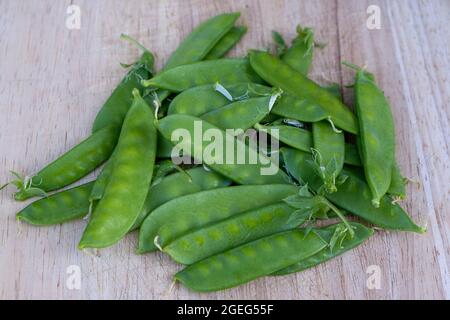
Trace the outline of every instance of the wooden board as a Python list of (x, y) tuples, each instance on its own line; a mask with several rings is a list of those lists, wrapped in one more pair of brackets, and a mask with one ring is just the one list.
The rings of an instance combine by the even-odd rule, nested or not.
[[(121, 33), (132, 35), (156, 53), (158, 68), (193, 27), (206, 18), (222, 12), (242, 11), (241, 23), (249, 27), (249, 33), (230, 55), (242, 55), (250, 48), (265, 48), (271, 44), (271, 30), (278, 30), (290, 40), (295, 36), (295, 26), (299, 23), (316, 28), (316, 39), (328, 45), (322, 50), (316, 50), (312, 77), (323, 85), (332, 81), (350, 85), (354, 73), (339, 64), (344, 59), (367, 67), (373, 72), (392, 103), (397, 135), (397, 156), (403, 173), (416, 183), (409, 183), (407, 200), (402, 204), (418, 222), (427, 225), (429, 231), (423, 235), (380, 231), (366, 244), (339, 258), (310, 270), (290, 276), (261, 279), (234, 289), (216, 293), (198, 294), (177, 285), (172, 288), (171, 276), (181, 268), (159, 253), (139, 256), (134, 253), (136, 235), (132, 234), (115, 246), (101, 251), (98, 258), (75, 249), (86, 221), (45, 228), (37, 228), (15, 222), (15, 213), (26, 204), (12, 201), (12, 187), (0, 192), (0, 298), (7, 299), (285, 299), (450, 299), (449, 255), (450, 233), (449, 229), (450, 169), (449, 153), (450, 119), (449, 38), (450, 4), (447, 0), (419, 1), (346, 0), (270, 1), (199, 1), (144, 1), (80, 0), (74, 2), (81, 8), (81, 28), (72, 30), (66, 27), (67, 9), (74, 1), (28, 0), (15, 1), (1, 0), (0, 7), (0, 181), (8, 181), (10, 169), (31, 174), (88, 135), (96, 112), (125, 73), (118, 62), (132, 62), (138, 55), (138, 50), (118, 39)], [(380, 9), (380, 29), (367, 29), (368, 5), (377, 5)], [(80, 267), (81, 283), (79, 290), (67, 285), (73, 265)], [(380, 276), (379, 290), (367, 285), (374, 264)], [(352, 102), (351, 90), (345, 90), (345, 101)]]

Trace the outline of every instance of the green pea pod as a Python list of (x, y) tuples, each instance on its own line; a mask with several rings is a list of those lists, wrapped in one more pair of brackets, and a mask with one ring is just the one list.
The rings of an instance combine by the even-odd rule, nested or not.
[[(289, 146), (302, 151), (306, 152), (311, 153), (311, 149), (313, 145), (312, 133), (310, 131), (292, 126), (284, 125), (261, 125), (259, 124), (254, 127), (259, 130), (266, 129), (268, 134), (271, 134), (271, 130), (278, 129), (278, 137), (280, 141)], [(356, 148), (353, 144), (345, 143), (345, 154), (344, 163), (347, 164), (357, 166), (361, 166), (360, 159)]]
[(231, 181), (213, 172), (205, 170), (202, 166), (184, 171), (182, 172), (174, 173), (162, 178), (160, 182), (155, 182), (150, 188), (146, 200), (138, 218), (133, 225), (132, 230), (138, 228), (151, 211), (163, 204), (173, 199), (186, 195), (206, 190), (222, 187), (229, 185)]
[(318, 105), (326, 112), (328, 117), (332, 120), (337, 127), (354, 134), (358, 134), (358, 126), (356, 118), (350, 109), (331, 93), (292, 68), (282, 61), (266, 52), (252, 50), (249, 54), (250, 64), (259, 76), (272, 85), (292, 94), (300, 99), (304, 99)]
[[(198, 116), (216, 109), (223, 107), (231, 102), (250, 98), (254, 98), (273, 94), (273, 88), (254, 83), (236, 83), (238, 84), (226, 85), (224, 87), (232, 99), (227, 98), (224, 94), (216, 90), (216, 85), (209, 84), (201, 86), (197, 86), (186, 90), (177, 95), (171, 103), (169, 107), (168, 114), (189, 114), (194, 116)], [(300, 99), (291, 94), (284, 92), (277, 100), (271, 112), (271, 114), (307, 122), (315, 122), (327, 119), (328, 115), (323, 108), (304, 99)]]
[(266, 116), (268, 115), (271, 109), (271, 104), (272, 96), (264, 96), (266, 97), (253, 98), (237, 101), (218, 109), (213, 110), (200, 116), (200, 118), (222, 129), (240, 129), (245, 130), (252, 127), (259, 122)]
[(116, 144), (119, 133), (119, 131), (116, 127), (108, 126), (96, 132), (38, 172), (27, 181), (22, 182), (18, 181), (12, 182), (17, 185), (19, 190), (15, 194), (15, 199), (21, 201), (25, 200), (36, 195), (35, 190), (38, 189), (47, 192), (59, 189), (71, 184), (83, 177), (92, 171), (109, 157)]
[[(240, 184), (259, 184), (282, 183), (289, 183), (288, 177), (277, 165), (273, 160), (258, 152), (256, 148), (248, 145), (242, 140), (235, 137), (211, 124), (196, 117), (175, 114), (167, 116), (159, 121), (157, 125), (160, 133), (168, 140), (172, 140), (172, 136), (177, 137), (182, 141), (171, 141), (184, 154), (191, 155), (195, 159), (196, 163), (204, 163), (212, 169), (236, 182)], [(210, 142), (203, 139), (203, 133), (208, 133), (214, 135), (214, 141), (212, 146)], [(214, 146), (231, 148), (226, 153), (220, 152), (216, 152)]]
[[(381, 228), (422, 233), (426, 231), (425, 228), (416, 225), (402, 208), (398, 205), (393, 203), (389, 197), (385, 196), (382, 197), (378, 209), (371, 204), (371, 193), (367, 184), (353, 168), (343, 168), (342, 173), (348, 177), (339, 187), (337, 191), (333, 193), (325, 194), (325, 197), (330, 201), (357, 216)], [(314, 190), (318, 190), (321, 185), (321, 180), (315, 173), (310, 164), (311, 155), (297, 150), (286, 148), (281, 148), (280, 150), (287, 170), (296, 180), (309, 185)]]
[(225, 106), (229, 103), (239, 101), (243, 99), (254, 98), (272, 94), (272, 88), (257, 84), (244, 82), (230, 85), (225, 88), (232, 99), (227, 98), (224, 94), (216, 90), (218, 84), (210, 84), (194, 87), (182, 92), (175, 97), (171, 103), (168, 110), (168, 114), (188, 114), (197, 117)]
[(56, 193), (46, 198), (35, 201), (17, 213), (16, 220), (24, 221), (31, 224), (39, 226), (44, 226), (58, 224), (72, 220), (79, 219), (87, 215), (89, 211), (89, 195), (94, 182), (89, 182), (89, 183)]
[(146, 87), (153, 87), (165, 89), (175, 92), (180, 92), (196, 86), (208, 84), (213, 84), (218, 82), (224, 85), (234, 84), (240, 82), (253, 82), (258, 83), (262, 82), (261, 78), (254, 73), (246, 59), (220, 59), (216, 60), (208, 60), (180, 66), (165, 71), (148, 80), (141, 82)]
[(389, 104), (382, 91), (376, 86), (373, 76), (362, 70), (358, 70), (356, 74), (355, 87), (355, 95), (357, 115), (359, 120), (360, 129), (361, 157), (364, 167), (367, 182), (372, 193), (372, 202), (374, 206), (378, 206), (381, 199), (388, 189), (391, 183), (392, 168), (395, 160), (395, 134), (393, 118)]
[(222, 57), (232, 49), (241, 39), (247, 31), (247, 27), (243, 26), (234, 26), (221, 38), (217, 44), (213, 47), (205, 58), (207, 60), (218, 59)]
[(312, 102), (309, 100), (297, 97), (294, 95), (287, 92), (284, 92), (282, 96), (275, 105), (272, 111), (272, 113), (282, 117), (293, 119), (306, 122), (315, 122), (327, 119), (329, 115), (326, 110), (316, 103)]
[(271, 130), (278, 130), (278, 137), (280, 141), (288, 145), (300, 150), (307, 152), (311, 152), (312, 142), (312, 135), (310, 131), (304, 129), (291, 126), (283, 125), (274, 125), (266, 126), (258, 124), (254, 127), (259, 130), (266, 130), (270, 135), (273, 131)]
[(130, 70), (125, 77), (104, 104), (98, 113), (94, 121), (92, 131), (95, 132), (107, 126), (112, 125), (120, 127), (133, 100), (132, 90), (137, 87), (142, 93), (143, 87), (141, 81), (150, 77), (153, 66), (154, 59), (152, 54), (144, 48), (145, 50), (140, 59), (136, 63), (132, 65)]
[(336, 180), (343, 168), (345, 155), (345, 138), (343, 133), (335, 131), (330, 124), (324, 121), (320, 122), (316, 122), (312, 124), (312, 132), (314, 149), (313, 153), (315, 160), (316, 169), (324, 184), (325, 190), (330, 193), (337, 191)]
[(240, 15), (240, 13), (228, 13), (226, 14), (222, 14), (205, 21), (198, 26), (189, 34), (172, 54), (169, 58), (164, 68), (166, 70), (182, 65), (187, 64), (204, 59), (231, 29)]
[(109, 181), (105, 189), (103, 197), (98, 203), (84, 232), (79, 244), (79, 248), (101, 248), (109, 246), (120, 240), (130, 229), (138, 217), (143, 206), (149, 189), (155, 160), (156, 146), (156, 131), (154, 125), (154, 117), (151, 109), (140, 96), (138, 90), (133, 90), (134, 100), (125, 119), (115, 153), (114, 160), (114, 167), (109, 177)]
[(299, 25), (297, 28), (297, 37), (293, 41), (291, 45), (281, 56), (281, 60), (287, 64), (292, 68), (303, 75), (307, 75), (309, 71), (311, 64), (313, 55), (314, 43), (314, 34), (312, 29), (307, 27), (303, 28)]
[[(284, 203), (278, 203), (248, 211), (218, 222), (190, 232), (173, 241), (162, 248), (164, 252), (170, 255), (176, 262), (187, 265), (195, 263), (208, 257), (230, 249), (243, 244), (275, 233), (292, 229), (302, 224), (306, 219), (307, 214), (298, 212), (293, 208)], [(166, 225), (162, 226), (159, 233), (163, 239), (168, 227), (171, 228), (171, 224), (169, 221)]]
[(165, 203), (154, 210), (144, 221), (140, 229), (138, 254), (156, 250), (155, 239), (161, 227), (170, 222), (171, 227), (165, 235), (159, 239), (159, 244), (163, 245), (191, 230), (198, 229), (211, 223), (219, 221), (230, 217), (236, 214), (277, 202), (278, 202), (290, 195), (294, 194), (299, 190), (295, 185), (264, 185), (236, 186), (204, 191), (180, 197)]
[[(270, 113), (272, 102), (272, 96), (263, 96), (265, 97), (252, 98), (241, 100), (231, 103), (219, 108), (215, 109), (200, 116), (200, 118), (222, 129), (240, 129), (245, 130), (251, 127), (266, 117)], [(158, 146), (158, 157), (162, 157), (164, 158), (171, 157), (173, 147), (171, 142), (163, 138), (160, 138)]]
[[(349, 237), (348, 234), (343, 235), (341, 239), (337, 239), (338, 241), (333, 248), (329, 245), (314, 255), (300, 261), (286, 268), (280, 270), (272, 274), (278, 276), (285, 275), (305, 270), (311, 268), (338, 256), (360, 245), (375, 233), (373, 229), (365, 227), (364, 225), (354, 222), (350, 222), (351, 225), (355, 232), (353, 237)], [(338, 224), (335, 224), (322, 228), (313, 229), (316, 234), (329, 244), (333, 242), (333, 237), (336, 235), (340, 228), (346, 228), (342, 222)]]
[(174, 279), (181, 282), (187, 287), (196, 291), (216, 291), (233, 287), (250, 281), (262, 276), (266, 276), (315, 254), (324, 248), (327, 244), (322, 239), (313, 232), (306, 233), (300, 230), (295, 230), (279, 233), (253, 241), (238, 247), (203, 260), (187, 267), (175, 275)]

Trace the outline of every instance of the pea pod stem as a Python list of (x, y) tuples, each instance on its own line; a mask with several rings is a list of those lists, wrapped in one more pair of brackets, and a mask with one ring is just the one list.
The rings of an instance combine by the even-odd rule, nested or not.
[(352, 239), (354, 236), (354, 232), (353, 228), (349, 223), (348, 221), (341, 212), (338, 208), (325, 198), (321, 196), (321, 200), (338, 216), (342, 221), (347, 228), (347, 229)]

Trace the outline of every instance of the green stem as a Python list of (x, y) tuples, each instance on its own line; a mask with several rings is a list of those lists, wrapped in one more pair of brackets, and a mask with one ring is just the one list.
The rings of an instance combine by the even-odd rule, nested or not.
[(342, 214), (339, 209), (326, 199), (324, 197), (323, 200), (329, 207), (342, 221), (348, 229), (349, 232), (351, 237), (353, 238), (354, 236), (354, 231), (352, 227), (349, 223), (347, 219)]

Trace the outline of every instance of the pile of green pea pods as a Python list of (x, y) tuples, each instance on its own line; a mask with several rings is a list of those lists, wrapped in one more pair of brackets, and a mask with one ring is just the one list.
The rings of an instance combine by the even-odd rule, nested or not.
[[(185, 267), (173, 277), (195, 291), (213, 291), (233, 287), (263, 276), (280, 276), (308, 269), (340, 255), (361, 244), (375, 233), (373, 228), (418, 232), (424, 232), (397, 203), (405, 197), (405, 180), (396, 162), (394, 124), (389, 104), (371, 72), (346, 62), (355, 71), (355, 113), (342, 102), (340, 85), (321, 86), (307, 77), (316, 45), (312, 29), (298, 26), (296, 38), (288, 46), (279, 33), (273, 32), (274, 43), (269, 50), (250, 50), (247, 56), (238, 58), (222, 58), (246, 33), (246, 27), (235, 25), (240, 13), (230, 13), (216, 16), (197, 26), (171, 55), (162, 70), (154, 72), (152, 53), (129, 37), (123, 37), (141, 48), (143, 53), (102, 107), (94, 121), (91, 136), (33, 175), (24, 177), (14, 172), (17, 179), (9, 183), (18, 187), (14, 199), (21, 201), (33, 197), (42, 197), (17, 213), (17, 219), (41, 226), (60, 224), (76, 219), (89, 218), (78, 248), (103, 248), (115, 244), (131, 231), (138, 229), (139, 242), (137, 250), (139, 254), (160, 250)], [(262, 176), (259, 164), (200, 163), (188, 166), (174, 164), (171, 157), (173, 132), (180, 128), (193, 134), (195, 122), (200, 122), (204, 129), (253, 129), (271, 134), (277, 128), (279, 144), (279, 167), (275, 174)], [(105, 162), (95, 181), (60, 191), (93, 171)], [(205, 150), (207, 144), (187, 141), (187, 158)], [(243, 152), (251, 152), (249, 144), (240, 141)], [(274, 155), (259, 155), (270, 161)]]

